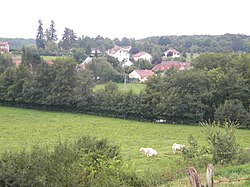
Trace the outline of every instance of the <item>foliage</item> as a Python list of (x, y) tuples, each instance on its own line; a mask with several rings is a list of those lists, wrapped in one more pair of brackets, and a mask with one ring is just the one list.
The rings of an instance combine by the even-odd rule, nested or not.
[(216, 110), (215, 113), (215, 120), (220, 122), (221, 123), (226, 120), (226, 121), (230, 121), (234, 123), (238, 123), (240, 124), (242, 128), (248, 128), (249, 125), (250, 127), (250, 113), (246, 110), (242, 104), (242, 102), (238, 100), (226, 100), (224, 104), (219, 106)]
[(117, 72), (105, 58), (101, 58), (102, 57), (98, 58), (93, 58), (91, 63), (87, 64), (86, 68), (92, 71), (94, 77), (93, 77), (95, 81), (101, 83), (109, 81), (120, 82), (123, 80), (123, 77), (121, 73)]
[[(68, 55), (74, 55), (75, 59), (68, 57), (54, 59), (52, 64), (43, 63), (36, 48), (24, 47), (22, 55), (22, 66), (19, 68), (6, 69), (0, 76), (0, 101), (3, 103), (7, 102), (11, 105), (20, 105), (28, 107), (33, 107), (53, 109), (68, 111), (81, 112), (133, 119), (153, 121), (161, 120), (173, 123), (197, 123), (209, 120), (213, 121), (218, 118), (219, 114), (222, 116), (219, 120), (224, 120), (221, 118), (230, 118), (235, 119), (236, 114), (242, 128), (249, 128), (248, 121), (248, 117), (250, 101), (250, 70), (249, 55), (230, 54), (231, 58), (226, 55), (209, 54), (199, 57), (195, 68), (189, 70), (175, 71), (171, 69), (164, 74), (158, 73), (158, 76), (153, 77), (145, 83), (146, 87), (145, 92), (140, 93), (126, 92), (123, 84), (123, 92), (111, 94), (105, 90), (92, 93), (93, 83), (117, 82), (123, 83), (125, 74), (117, 60), (113, 58), (99, 57), (94, 57), (91, 63), (85, 64), (86, 71), (77, 71), (75, 60), (80, 60), (80, 56), (84, 56), (84, 51), (78, 48), (68, 51)], [(241, 106), (237, 105), (231, 107), (230, 112), (228, 111), (229, 107), (225, 107), (227, 110), (222, 109), (227, 100), (238, 100)], [(105, 40), (101, 37), (97, 37), (95, 41)], [(239, 107), (236, 112), (232, 113), (235, 106)], [(209, 58), (211, 56), (211, 66), (205, 62), (210, 63)], [(213, 60), (219, 63), (214, 65)], [(85, 85), (89, 82), (90, 86)]]
[(83, 63), (87, 56), (86, 57), (85, 51), (81, 48), (73, 48), (72, 51), (73, 55), (72, 55), (75, 61), (76, 62), (80, 64), (81, 63)]
[(10, 67), (14, 66), (13, 60), (12, 59), (12, 55), (11, 55), (7, 53), (8, 54), (0, 54), (0, 74), (4, 72), (8, 67)]
[(37, 48), (40, 49), (40, 48), (43, 49), (45, 48), (45, 39), (43, 31), (43, 29), (42, 24), (43, 26), (42, 20), (39, 20), (38, 22), (39, 24), (37, 32), (36, 43)]
[(51, 22), (50, 26), (46, 31), (46, 38), (47, 42), (50, 41), (54, 42), (58, 40), (56, 33), (55, 24), (55, 23), (52, 19)]
[(206, 138), (210, 147), (208, 148), (210, 153), (212, 156), (213, 162), (216, 164), (230, 164), (234, 162), (238, 156), (239, 152), (239, 145), (236, 138), (236, 131), (237, 125), (234, 123), (225, 121), (223, 124), (214, 122), (210, 124), (209, 123), (205, 123), (201, 124), (206, 128)]
[(32, 69), (35, 69), (37, 65), (39, 65), (42, 61), (42, 60), (37, 49), (34, 47), (23, 47), (22, 50), (21, 61), (23, 65), (28, 67)]
[(63, 36), (60, 42), (60, 46), (65, 50), (67, 50), (71, 49), (76, 42), (76, 37), (77, 39), (76, 35), (73, 30), (69, 28), (65, 28)]
[(207, 165), (211, 160), (210, 156), (206, 147), (202, 147), (199, 145), (198, 144), (197, 139), (195, 139), (191, 134), (188, 138), (188, 145), (185, 147), (184, 148), (182, 152), (182, 155), (184, 159), (188, 164), (189, 165), (191, 165), (199, 167), (206, 167)]
[[(37, 146), (32, 148), (30, 152), (23, 150), (18, 153), (7, 152), (0, 158), (0, 181), (7, 186), (24, 186), (28, 185), (33, 186), (111, 186), (130, 185), (130, 183), (134, 184), (138, 179), (129, 177), (131, 175), (122, 168), (123, 163), (121, 159), (118, 147), (110, 145), (106, 139), (98, 140), (88, 136), (84, 136), (73, 144), (66, 142), (59, 141), (50, 152), (47, 147)], [(123, 179), (124, 175), (127, 177)]]
[(74, 101), (76, 104), (77, 109), (82, 112), (83, 111), (87, 112), (92, 105), (93, 95), (93, 93), (94, 81), (93, 81), (91, 73), (89, 70), (78, 71), (77, 76), (76, 85), (74, 89)]

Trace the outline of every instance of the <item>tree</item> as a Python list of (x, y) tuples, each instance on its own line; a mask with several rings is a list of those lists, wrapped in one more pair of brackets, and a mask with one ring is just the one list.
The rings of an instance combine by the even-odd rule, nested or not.
[(54, 41), (54, 42), (58, 40), (56, 33), (55, 24), (55, 23), (52, 19), (51, 22), (49, 29), (46, 30), (46, 35), (47, 41)]
[(77, 109), (80, 111), (90, 111), (91, 105), (92, 107), (93, 91), (94, 83), (93, 81), (91, 72), (89, 70), (85, 69), (86, 70), (80, 71), (77, 74), (76, 86), (74, 90), (74, 101), (76, 104)]
[(33, 69), (37, 67), (36, 66), (42, 62), (42, 59), (39, 54), (37, 49), (34, 47), (25, 47), (23, 46), (22, 48), (21, 61), (24, 66), (27, 66)]
[(112, 81), (116, 82), (120, 82), (123, 80), (123, 76), (115, 70), (114, 69), (108, 61), (104, 58), (93, 58), (91, 63), (87, 64), (86, 68), (92, 71), (93, 72), (94, 80), (100, 82)]
[(124, 37), (123, 37), (121, 41), (121, 46), (129, 46), (130, 44), (130, 40), (128, 38)]
[(62, 39), (62, 44), (61, 42), (62, 47), (64, 50), (68, 50), (71, 49), (72, 45), (76, 42), (76, 38), (77, 38), (75, 34), (72, 29), (66, 28), (65, 27), (64, 33)]
[(216, 110), (215, 113), (215, 120), (221, 123), (222, 123), (225, 121), (230, 121), (234, 123), (239, 123), (240, 127), (246, 128), (250, 127), (250, 114), (244, 107), (242, 103), (238, 100), (226, 100), (224, 104), (219, 106)]
[(221, 164), (231, 164), (237, 157), (239, 153), (239, 145), (237, 142), (236, 136), (236, 132), (237, 124), (236, 124), (232, 122), (227, 122), (219, 123), (213, 122), (212, 124), (206, 123), (201, 124), (206, 128), (205, 130), (206, 138), (208, 142), (209, 146), (209, 152), (212, 156), (213, 161), (216, 165), (218, 163)]
[(43, 27), (42, 26), (43, 24), (41, 20), (38, 21), (39, 25), (38, 28), (37, 32), (38, 31), (36, 39), (36, 45), (38, 49), (44, 49), (45, 47), (45, 39), (43, 31)]
[(47, 95), (46, 100), (46, 104), (58, 107), (62, 110), (62, 107), (69, 107), (73, 105), (74, 101), (74, 89), (76, 85), (76, 69), (75, 71), (76, 64), (73, 60), (72, 58), (57, 58), (52, 66), (52, 70), (55, 74), (55, 76), (54, 80), (50, 80), (50, 89)]
[(76, 62), (80, 64), (81, 63), (85, 60), (87, 56), (86, 55), (84, 49), (80, 48), (73, 48), (72, 50), (73, 56)]
[(185, 70), (177, 73), (173, 73), (173, 74), (164, 78), (165, 79), (162, 84), (160, 95), (162, 100), (159, 100), (158, 109), (163, 118), (170, 122), (189, 123), (196, 123), (205, 120), (205, 115), (208, 109), (210, 101), (212, 98), (212, 94), (209, 89), (209, 81), (205, 73), (201, 71)]
[(7, 68), (7, 69), (2, 75), (1, 73), (0, 82), (0, 98), (7, 101), (19, 101), (23, 102), (24, 100), (24, 95), (23, 88), (26, 81), (30, 79), (30, 72), (27, 67), (22, 64), (17, 68)]
[(10, 67), (14, 66), (12, 56), (8, 53), (6, 54), (0, 54), (0, 74), (4, 72), (8, 67)]

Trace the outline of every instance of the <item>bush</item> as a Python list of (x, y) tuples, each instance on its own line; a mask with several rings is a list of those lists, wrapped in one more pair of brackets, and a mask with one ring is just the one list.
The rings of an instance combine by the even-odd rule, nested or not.
[(221, 122), (219, 123), (223, 123), (226, 119), (226, 121), (230, 121), (235, 123), (238, 122), (242, 128), (250, 128), (250, 116), (249, 112), (245, 109), (241, 101), (237, 100), (226, 100), (224, 104), (218, 107), (215, 112), (215, 120)]
[(191, 135), (190, 135), (188, 139), (188, 145), (185, 147), (184, 148), (182, 152), (182, 155), (184, 159), (188, 164), (188, 165), (192, 165), (196, 167), (206, 167), (209, 162), (211, 161), (211, 157), (208, 153), (208, 152), (207, 148), (199, 146), (196, 139)]
[(210, 154), (212, 155), (212, 159), (215, 164), (219, 163), (220, 164), (231, 164), (237, 157), (239, 153), (239, 144), (237, 143), (236, 136), (236, 131), (237, 125), (234, 123), (225, 121), (223, 124), (214, 122), (211, 124), (207, 123), (203, 123), (203, 124), (206, 128), (206, 138), (209, 144), (209, 145), (208, 149)]
[(53, 150), (49, 151), (48, 146), (43, 146), (33, 147), (31, 151), (24, 150), (19, 153), (14, 153), (8, 152), (2, 155), (0, 159), (0, 186), (52, 186), (56, 187), (63, 186), (133, 186), (139, 186), (143, 184), (141, 179), (140, 179), (133, 173), (128, 172), (127, 168), (123, 166), (122, 160), (119, 154), (119, 150), (117, 146), (110, 145), (106, 139), (98, 140), (85, 135), (74, 144), (60, 141), (54, 146)]

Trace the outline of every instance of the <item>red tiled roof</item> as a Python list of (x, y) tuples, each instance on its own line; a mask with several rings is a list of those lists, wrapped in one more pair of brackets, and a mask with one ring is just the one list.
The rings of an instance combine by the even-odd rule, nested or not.
[(156, 65), (152, 68), (152, 71), (165, 71), (171, 68), (174, 68), (178, 70), (187, 69), (190, 67), (190, 63), (189, 62), (185, 62), (171, 61), (165, 61), (161, 63)]
[(7, 42), (0, 42), (0, 46), (5, 46), (10, 44)]
[(155, 73), (151, 70), (135, 70), (141, 77), (142, 78), (154, 75)]
[(47, 64), (51, 65), (55, 63), (51, 60), (47, 60), (47, 62), (46, 60)]
[(14, 62), (15, 65), (17, 66), (21, 64), (21, 59), (15, 59)]
[(142, 51), (134, 55), (132, 56), (134, 57), (140, 57), (145, 54), (147, 53)]

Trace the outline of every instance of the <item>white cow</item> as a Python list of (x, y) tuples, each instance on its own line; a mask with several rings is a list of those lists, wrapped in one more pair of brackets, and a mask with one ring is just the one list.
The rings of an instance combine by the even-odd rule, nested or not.
[(141, 147), (140, 150), (142, 153), (143, 154), (144, 154), (148, 157), (157, 155), (157, 151), (152, 148), (145, 148)]
[(186, 145), (174, 143), (172, 146), (173, 153), (175, 154), (177, 150), (178, 151), (182, 151), (182, 150), (185, 146)]

